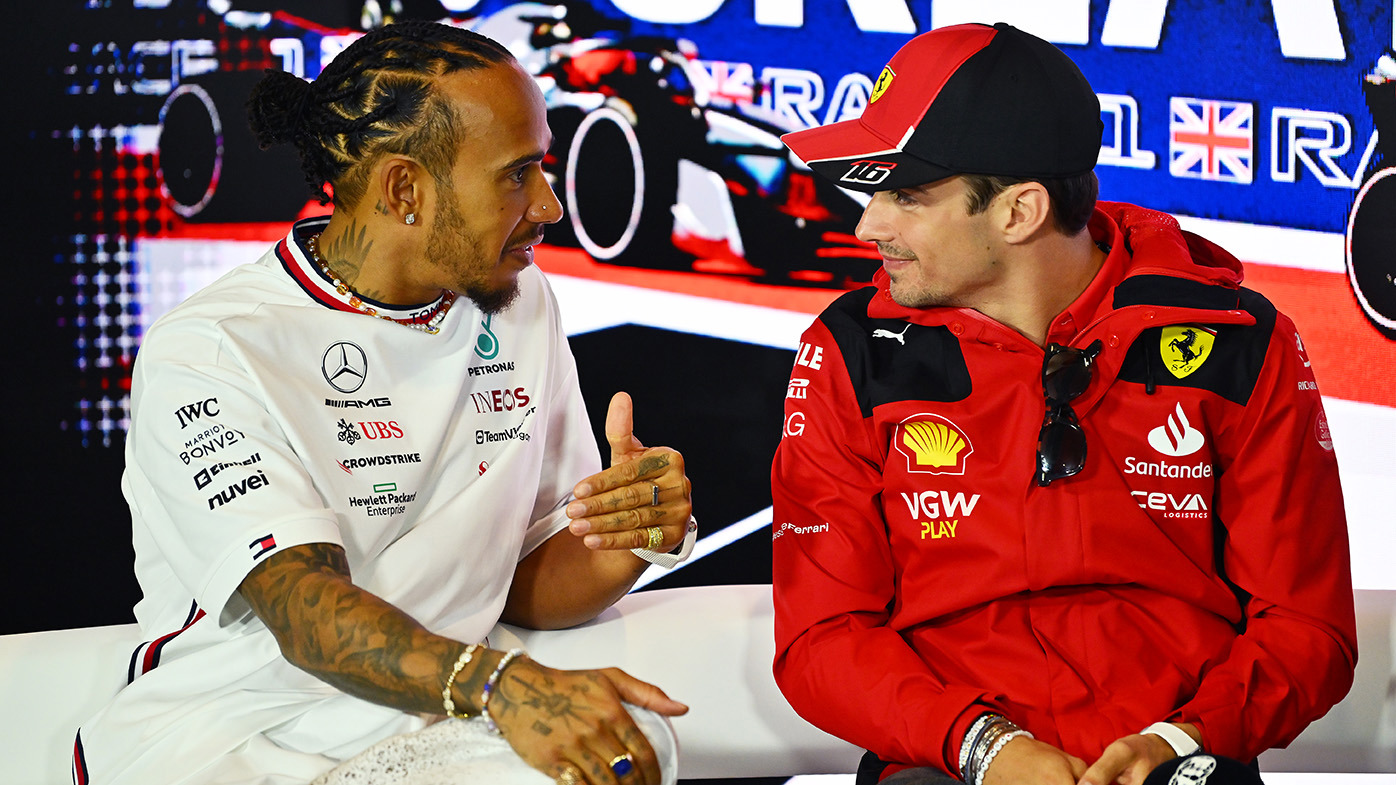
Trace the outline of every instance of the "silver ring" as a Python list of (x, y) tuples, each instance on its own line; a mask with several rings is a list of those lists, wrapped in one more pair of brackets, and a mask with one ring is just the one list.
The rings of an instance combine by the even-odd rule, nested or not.
[(580, 785), (584, 780), (579, 770), (574, 766), (570, 764), (565, 764), (556, 780), (557, 785)]
[(660, 491), (659, 486), (656, 484), (652, 486), (652, 497), (651, 506), (657, 506), (659, 503), (659, 497)]

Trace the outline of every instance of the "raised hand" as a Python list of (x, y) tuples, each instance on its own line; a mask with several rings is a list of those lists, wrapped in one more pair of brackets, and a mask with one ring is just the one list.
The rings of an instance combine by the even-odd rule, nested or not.
[(691, 484), (684, 473), (684, 460), (680, 453), (668, 447), (647, 448), (633, 433), (633, 404), (628, 393), (620, 392), (611, 399), (604, 430), (611, 449), (611, 467), (582, 480), (574, 488), (575, 500), (567, 507), (567, 515), (573, 519), (569, 530), (582, 537), (585, 546), (594, 550), (612, 550), (644, 548), (661, 552), (675, 548), (684, 538), (691, 513)]

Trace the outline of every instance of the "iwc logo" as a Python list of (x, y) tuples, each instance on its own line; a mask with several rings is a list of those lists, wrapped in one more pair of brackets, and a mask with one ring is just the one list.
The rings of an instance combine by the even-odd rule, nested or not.
[(367, 368), (367, 360), (364, 351), (355, 344), (341, 341), (333, 344), (327, 349), (322, 359), (322, 373), (325, 379), (335, 390), (346, 394), (355, 392), (362, 386), (366, 378)]
[(961, 429), (946, 418), (931, 413), (922, 413), (910, 416), (897, 426), (893, 435), (893, 446), (908, 459), (908, 471), (915, 473), (961, 475), (965, 473), (966, 458), (974, 451), (972, 445)]
[(1180, 379), (1184, 378), (1200, 368), (1210, 356), (1215, 339), (1216, 330), (1194, 325), (1183, 325), (1163, 328), (1160, 343), (1161, 358), (1172, 375)]

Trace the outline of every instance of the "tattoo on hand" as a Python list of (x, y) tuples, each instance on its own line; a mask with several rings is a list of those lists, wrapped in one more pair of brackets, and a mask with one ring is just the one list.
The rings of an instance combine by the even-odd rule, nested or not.
[(560, 719), (570, 726), (572, 720), (581, 720), (579, 708), (568, 695), (559, 692), (552, 678), (545, 676), (541, 681), (541, 687), (517, 675), (503, 679), (506, 685), (513, 685), (513, 688), (503, 689), (492, 699), (491, 706), (492, 712), (499, 698), (505, 698), (505, 712), (512, 710), (518, 705), (530, 707), (555, 720)]
[(666, 453), (659, 453), (654, 455), (646, 456), (640, 459), (637, 466), (638, 476), (644, 476), (652, 473), (666, 471), (670, 464), (670, 455)]

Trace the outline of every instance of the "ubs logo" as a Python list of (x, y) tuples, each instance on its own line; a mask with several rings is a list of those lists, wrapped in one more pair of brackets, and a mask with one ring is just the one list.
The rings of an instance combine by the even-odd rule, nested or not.
[(357, 391), (365, 383), (368, 363), (364, 351), (354, 343), (341, 341), (333, 344), (327, 349), (322, 359), (322, 373), (327, 383), (337, 391), (347, 394)]

